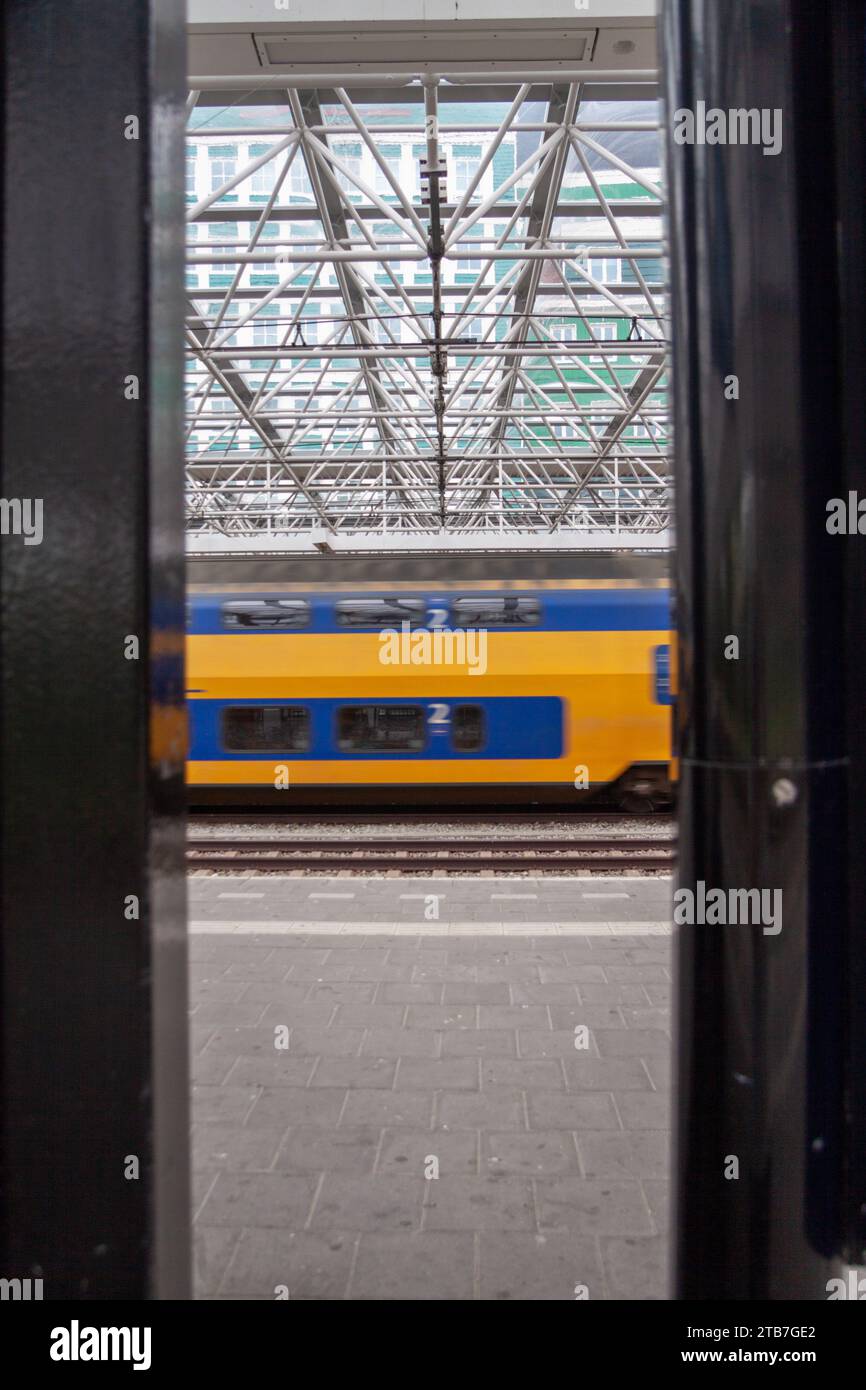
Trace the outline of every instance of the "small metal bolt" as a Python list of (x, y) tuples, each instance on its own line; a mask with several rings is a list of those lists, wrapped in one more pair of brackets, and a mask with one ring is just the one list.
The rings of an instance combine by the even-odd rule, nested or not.
[(797, 800), (798, 790), (794, 783), (789, 778), (779, 778), (772, 785), (771, 793), (775, 805), (780, 808), (792, 805)]

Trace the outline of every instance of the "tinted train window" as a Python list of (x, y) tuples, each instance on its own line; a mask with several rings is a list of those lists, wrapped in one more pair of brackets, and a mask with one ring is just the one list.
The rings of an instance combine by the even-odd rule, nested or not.
[(276, 629), (281, 630), (302, 628), (309, 625), (310, 617), (309, 604), (302, 600), (244, 600), (225, 603), (222, 609), (223, 624), (228, 627), (254, 629)]
[(513, 596), (494, 597), (462, 598), (454, 601), (451, 607), (452, 625), (459, 628), (470, 628), (494, 626), (533, 626), (539, 624), (541, 613), (540, 603), (538, 599)]
[(486, 734), (484, 712), (481, 707), (472, 705), (459, 705), (453, 710), (452, 733), (452, 741), (455, 751), (467, 752), (480, 750), (484, 745)]
[(425, 747), (425, 728), (424, 711), (421, 706), (400, 705), (388, 706), (366, 705), (340, 708), (338, 719), (338, 745), (344, 751), (417, 751)]
[(353, 627), (399, 628), (403, 622), (409, 622), (412, 627), (424, 625), (426, 618), (426, 601), (419, 599), (394, 598), (340, 600), (335, 605), (336, 620), (339, 625)]
[(309, 748), (310, 734), (310, 716), (306, 708), (285, 707), (241, 707), (225, 709), (222, 717), (223, 743), (226, 750), (237, 751), (257, 750), (275, 752), (292, 752), (305, 751)]

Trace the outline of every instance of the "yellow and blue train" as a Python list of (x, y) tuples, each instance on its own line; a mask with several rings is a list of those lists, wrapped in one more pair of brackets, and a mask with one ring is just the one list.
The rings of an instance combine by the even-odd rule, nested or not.
[(189, 738), (187, 781), (192, 804), (373, 805), (572, 803), (599, 797), (637, 810), (667, 804), (671, 794), (671, 621), (668, 583), (636, 580), (583, 580), (570, 582), (414, 584), (266, 588), (260, 585), (192, 586), (188, 604), (187, 667)]

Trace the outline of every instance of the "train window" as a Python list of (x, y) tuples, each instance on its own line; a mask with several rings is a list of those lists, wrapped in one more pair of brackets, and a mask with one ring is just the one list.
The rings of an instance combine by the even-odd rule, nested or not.
[(295, 706), (246, 706), (225, 709), (222, 716), (223, 744), (226, 751), (240, 751), (299, 752), (308, 750), (310, 741), (310, 718), (308, 710)]
[(486, 733), (484, 711), (479, 705), (458, 705), (454, 708), (452, 720), (452, 740), (454, 751), (467, 752), (479, 751), (484, 745)]
[(540, 621), (541, 609), (539, 599), (506, 595), (501, 597), (490, 596), (455, 599), (451, 606), (452, 624), (457, 628), (473, 628), (493, 626), (535, 626)]
[(336, 620), (339, 625), (349, 627), (399, 628), (403, 622), (408, 622), (411, 627), (423, 626), (426, 621), (426, 602), (422, 599), (392, 597), (384, 598), (340, 600), (335, 605)]
[(368, 752), (387, 751), (417, 751), (424, 748), (426, 739), (424, 709), (420, 705), (364, 705), (341, 707), (338, 717), (338, 744), (342, 751)]
[(222, 615), (224, 626), (233, 628), (282, 630), (306, 627), (310, 621), (310, 605), (304, 600), (268, 600), (233, 601), (223, 604)]

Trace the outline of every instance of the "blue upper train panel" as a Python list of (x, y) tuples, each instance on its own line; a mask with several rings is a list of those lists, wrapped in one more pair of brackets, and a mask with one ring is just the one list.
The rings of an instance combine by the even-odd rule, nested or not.
[(507, 592), (502, 590), (438, 593), (434, 591), (390, 592), (385, 587), (378, 593), (235, 593), (192, 595), (188, 602), (188, 632), (195, 635), (378, 632), (400, 628), (407, 622), (411, 628), (485, 629), (489, 631), (662, 631), (671, 628), (672, 617), (669, 589), (581, 589)]

